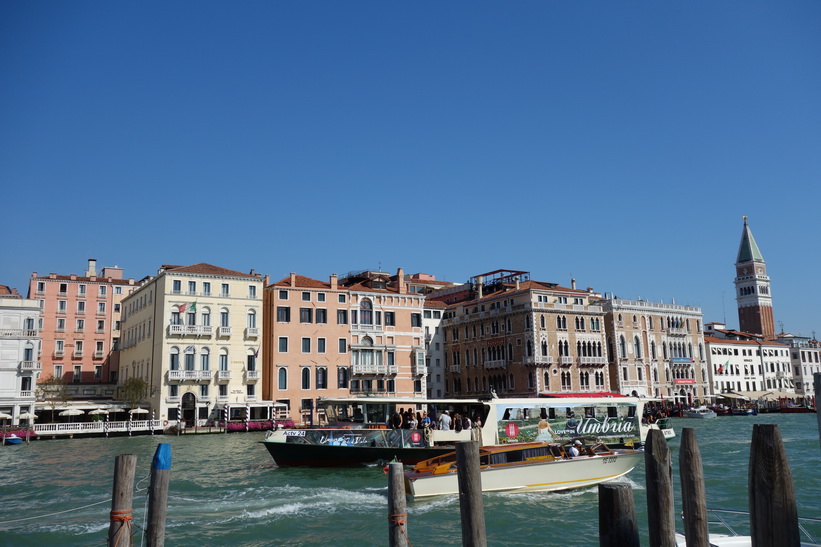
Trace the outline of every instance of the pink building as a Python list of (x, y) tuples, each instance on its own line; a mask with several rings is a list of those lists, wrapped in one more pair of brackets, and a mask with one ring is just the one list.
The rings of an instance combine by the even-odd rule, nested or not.
[(116, 267), (104, 267), (100, 276), (96, 269), (96, 260), (88, 259), (88, 268), (83, 276), (72, 274), (66, 275), (50, 274), (42, 277), (32, 272), (27, 298), (38, 301), (42, 314), (38, 328), (42, 339), (40, 360), (42, 364), (41, 378), (63, 378), (66, 382), (76, 384), (93, 384), (116, 383), (119, 365), (117, 346), (120, 335), (120, 308), (122, 299), (136, 287), (134, 279), (123, 279), (123, 269)]

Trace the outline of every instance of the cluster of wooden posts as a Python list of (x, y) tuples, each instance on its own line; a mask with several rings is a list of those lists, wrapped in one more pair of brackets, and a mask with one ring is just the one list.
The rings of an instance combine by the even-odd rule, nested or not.
[[(132, 515), (134, 484), (137, 456), (132, 454), (116, 456), (108, 538), (108, 546), (131, 547), (133, 538)], [(168, 490), (170, 481), (171, 455), (170, 445), (166, 443), (159, 443), (152, 462), (150, 484), (148, 494), (148, 505), (145, 535), (147, 545), (151, 547), (160, 547), (164, 545), (165, 535)]]
[[(753, 428), (748, 477), (750, 520), (752, 545), (763, 547), (799, 547), (800, 539), (795, 491), (784, 447), (777, 426), (756, 424)], [(650, 546), (676, 547), (676, 516), (674, 506), (672, 457), (666, 440), (660, 430), (651, 430), (645, 443), (646, 484)], [(679, 458), (684, 533), (687, 547), (709, 547), (707, 503), (702, 463), (694, 428), (683, 428)], [(478, 444), (474, 441), (457, 443), (456, 449), (463, 546), (487, 546), (483, 506)], [(599, 484), (599, 540), (602, 547), (636, 547), (640, 545), (639, 530), (631, 485), (623, 483)], [(389, 542), (392, 547), (405, 547), (409, 545), (405, 490), (401, 463), (390, 463), (389, 468), (388, 508)]]

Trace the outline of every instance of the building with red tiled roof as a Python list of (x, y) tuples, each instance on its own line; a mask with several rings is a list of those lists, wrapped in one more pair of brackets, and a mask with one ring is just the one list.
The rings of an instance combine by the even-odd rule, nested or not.
[(43, 341), (39, 358), (42, 367), (41, 378), (61, 378), (69, 384), (67, 390), (69, 396), (85, 399), (114, 397), (119, 367), (119, 354), (117, 344), (120, 337), (120, 308), (123, 298), (136, 287), (135, 279), (123, 279), (123, 270), (117, 266), (104, 268), (98, 274), (96, 260), (89, 258), (85, 275), (61, 275), (53, 273), (43, 276), (32, 273), (29, 284), (28, 298), (38, 301), (43, 313), (38, 327)]
[(704, 340), (707, 347), (708, 368), (714, 391), (718, 395), (727, 393), (750, 394), (755, 398), (763, 392), (775, 392), (779, 394), (795, 394), (795, 387), (792, 375), (789, 345), (777, 342), (763, 340), (761, 335), (741, 332), (725, 329), (721, 323), (710, 323), (711, 330), (705, 332)]
[(293, 418), (304, 423), (318, 423), (324, 418), (317, 408), (317, 399), (321, 397), (392, 395), (407, 397), (425, 395), (426, 369), (422, 321), (424, 294), (411, 291), (401, 267), (395, 276), (379, 271), (363, 271), (351, 273), (341, 278), (333, 273), (327, 282), (293, 274), (266, 287), (263, 300), (264, 397), (288, 405)]
[(261, 398), (258, 387), (264, 378), (258, 363), (264, 359), (260, 339), (264, 278), (252, 270), (246, 273), (204, 263), (185, 265), (163, 265), (156, 275), (145, 278), (137, 289), (123, 301), (122, 328), (121, 383), (133, 378), (142, 378), (149, 387), (148, 401), (157, 419), (172, 421), (183, 420), (189, 426), (204, 424), (210, 419), (246, 419), (267, 419), (273, 417), (272, 403)]
[(528, 272), (511, 270), (496, 270), (472, 278), (469, 283), (430, 293), (429, 299), (445, 302), (448, 306), (442, 322), (446, 395), (472, 397), (486, 395), (492, 390), (501, 396), (537, 396), (544, 393), (610, 391), (602, 309), (591, 303), (592, 289), (577, 290), (574, 282), (570, 288), (553, 283), (532, 281)]
[(605, 329), (607, 333), (610, 376), (614, 390), (626, 395), (660, 397), (690, 405), (697, 401), (710, 401), (713, 396), (712, 384), (709, 380), (702, 324), (702, 310), (696, 307), (639, 300), (627, 300), (611, 296), (598, 300), (605, 313)]

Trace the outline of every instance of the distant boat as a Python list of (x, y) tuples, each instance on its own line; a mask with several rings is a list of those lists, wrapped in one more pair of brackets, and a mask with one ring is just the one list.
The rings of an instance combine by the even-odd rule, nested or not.
[(716, 418), (717, 414), (713, 411), (703, 406), (689, 409), (684, 412), (683, 417), (688, 418), (703, 419), (712, 418)]
[(17, 434), (12, 433), (4, 439), (6, 444), (14, 445), (21, 444), (24, 440), (16, 435)]
[(669, 418), (659, 418), (655, 423), (647, 424), (647, 429), (657, 429), (661, 431), (665, 439), (670, 439), (676, 437), (676, 434), (672, 424), (672, 420)]
[[(483, 492), (508, 492), (557, 491), (589, 486), (617, 478), (630, 472), (644, 457), (644, 450), (612, 450), (601, 443), (581, 448), (578, 456), (568, 457), (565, 447), (555, 443), (539, 442), (527, 442), (484, 446), (479, 449), (480, 471)], [(414, 498), (438, 495), (455, 494), (459, 491), (455, 451), (447, 454), (421, 462), (405, 473), (406, 493)]]

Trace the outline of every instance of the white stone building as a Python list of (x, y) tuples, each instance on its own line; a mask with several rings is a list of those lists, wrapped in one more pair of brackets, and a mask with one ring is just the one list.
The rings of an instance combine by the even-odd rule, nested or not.
[(19, 415), (27, 413), (34, 414), (35, 398), (35, 387), (37, 375), (41, 368), (40, 356), (41, 342), (37, 328), (41, 313), (39, 303), (35, 300), (23, 299), (16, 291), (0, 285), (0, 412), (13, 417), (8, 423), (15, 426), (20, 423)]
[(161, 266), (157, 275), (143, 280), (138, 288), (123, 301), (120, 385), (134, 377), (142, 378), (148, 383), (149, 393), (148, 400), (157, 419), (170, 420), (184, 419), (189, 426), (222, 416), (222, 410), (228, 410), (232, 419), (248, 417), (255, 419), (270, 416), (271, 404), (261, 400), (258, 386), (261, 382), (261, 334), (263, 278), (252, 271), (248, 274), (203, 263), (186, 266)]

